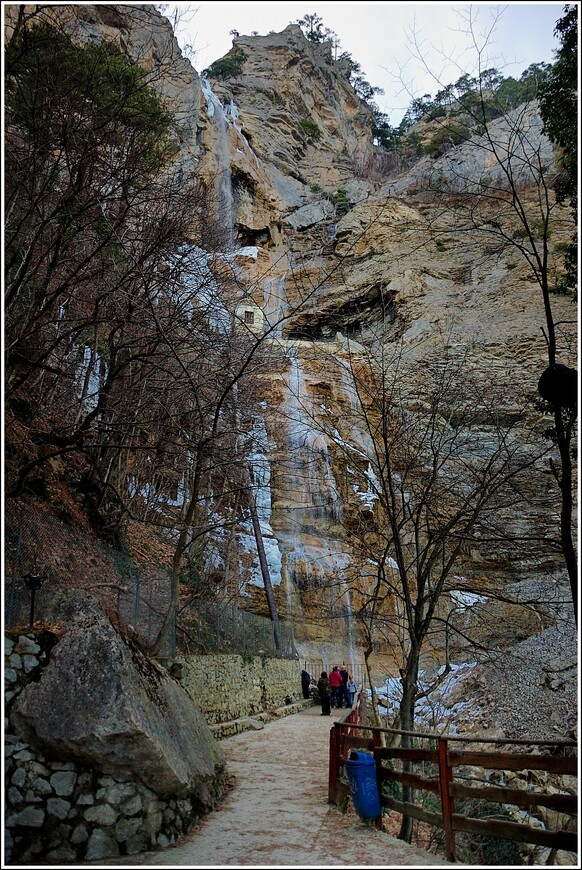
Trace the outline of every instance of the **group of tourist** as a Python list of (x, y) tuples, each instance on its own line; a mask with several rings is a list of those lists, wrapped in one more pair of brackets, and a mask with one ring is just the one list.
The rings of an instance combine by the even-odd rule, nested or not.
[(328, 677), (327, 671), (322, 671), (317, 686), (322, 709), (321, 715), (330, 715), (331, 707), (341, 708), (345, 705), (348, 709), (352, 707), (357, 688), (352, 676), (348, 672), (345, 664), (341, 666), (334, 666)]

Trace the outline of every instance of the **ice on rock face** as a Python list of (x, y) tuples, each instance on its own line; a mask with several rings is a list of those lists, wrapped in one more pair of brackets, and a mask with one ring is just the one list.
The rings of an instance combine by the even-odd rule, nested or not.
[[(237, 535), (240, 551), (253, 557), (252, 565), (248, 569), (248, 575), (247, 582), (260, 587), (264, 586), (263, 578), (258, 557), (256, 540), (254, 534), (241, 532)], [(282, 557), (278, 542), (276, 538), (263, 535), (263, 544), (271, 583), (274, 587), (282, 584)]]
[[(461, 714), (469, 712), (477, 706), (473, 701), (451, 701), (454, 690), (471, 672), (476, 665), (476, 661), (458, 664), (450, 664), (450, 671), (431, 693), (419, 699), (416, 704), (415, 715), (419, 723), (428, 729), (434, 727), (434, 722), (446, 722), (448, 732), (456, 733), (455, 721)], [(386, 677), (383, 684), (375, 687), (376, 696), (384, 701), (387, 706), (379, 706), (378, 711), (381, 716), (386, 714), (390, 715), (396, 712), (402, 697), (402, 682), (400, 677)], [(426, 691), (437, 679), (444, 674), (444, 665), (434, 674), (420, 669), (417, 685), (420, 691)], [(372, 694), (368, 689), (368, 698)]]
[[(267, 432), (265, 420), (262, 416), (256, 416), (251, 436), (251, 446), (248, 455), (252, 479), (253, 491), (261, 533), (271, 584), (276, 587), (282, 583), (282, 556), (278, 541), (274, 535), (271, 523), (272, 506), (271, 499), (271, 469), (269, 453), (272, 448)], [(237, 536), (241, 552), (254, 556), (249, 570), (248, 582), (263, 587), (264, 583), (259, 561), (256, 538), (250, 530), (241, 532)]]
[(271, 331), (271, 337), (279, 340), (282, 336), (282, 320), (287, 312), (286, 289), (286, 281), (287, 271), (280, 276), (273, 277), (265, 279), (263, 291), (264, 301), (264, 314), (267, 326)]
[(259, 253), (259, 248), (256, 246), (245, 246), (237, 249), (234, 253), (234, 257), (242, 257), (250, 259), (257, 260)]
[(106, 370), (106, 366), (99, 353), (88, 346), (83, 347), (83, 359), (77, 371), (76, 377), (76, 381), (81, 387), (80, 393), (83, 399), (84, 406), (87, 411), (92, 411), (98, 406), (101, 382)]
[(270, 523), (272, 507), (271, 502), (271, 469), (269, 455), (271, 445), (269, 440), (264, 417), (256, 417), (252, 433), (252, 445), (248, 456), (251, 469), (254, 494), (262, 534), (272, 535), (273, 533)]
[(222, 111), (222, 105), (218, 97), (213, 92), (210, 84), (207, 79), (202, 77), (200, 81), (202, 92), (205, 98), (207, 110), (207, 115), (209, 119), (213, 118), (216, 111)]
[(328, 517), (333, 521), (341, 520), (341, 503), (333, 472), (326, 435), (317, 426), (313, 401), (307, 388), (300, 363), (294, 347), (290, 356), (290, 370), (283, 408), (286, 432), (288, 475), (288, 483), (296, 509), (296, 522), (308, 527), (317, 518)]
[[(337, 532), (342, 509), (339, 491), (335, 480), (327, 434), (319, 426), (316, 414), (321, 414), (320, 403), (316, 401), (305, 378), (302, 361), (295, 347), (290, 350), (287, 377), (283, 392), (282, 414), (277, 423), (276, 444), (269, 438), (265, 416), (257, 416), (251, 434), (251, 445), (248, 454), (258, 518), (272, 585), (282, 585), (286, 596), (288, 618), (296, 618), (302, 591), (321, 589), (325, 601), (340, 621), (350, 664), (356, 659), (354, 621), (349, 580), (353, 557), (343, 541), (334, 539), (332, 529)], [(263, 586), (256, 541), (248, 521), (238, 536), (242, 575), (246, 585)], [(284, 274), (265, 281), (266, 309), (280, 314), (284, 304)], [(278, 499), (276, 530), (273, 529), (270, 458), (277, 449), (283, 457), (277, 467)], [(370, 471), (367, 479), (372, 497), (373, 476)]]
[(379, 482), (370, 463), (368, 463), (367, 471), (363, 472), (368, 484), (366, 491), (362, 491), (357, 485), (354, 486), (354, 490), (363, 505), (373, 512), (375, 503), (378, 501), (379, 495)]
[(478, 594), (462, 590), (454, 590), (449, 593), (451, 598), (455, 601), (458, 610), (466, 609), (487, 600), (486, 596), (478, 595)]
[(219, 288), (210, 266), (213, 255), (196, 246), (192, 245), (185, 249), (187, 260), (187, 266), (184, 270), (184, 275), (183, 279), (186, 292), (196, 299), (205, 313), (209, 323), (212, 327), (225, 334), (230, 333), (232, 325), (232, 314), (221, 299)]

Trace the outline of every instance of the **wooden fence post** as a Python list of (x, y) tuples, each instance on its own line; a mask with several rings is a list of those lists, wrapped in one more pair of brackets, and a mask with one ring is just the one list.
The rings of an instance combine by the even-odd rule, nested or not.
[(449, 786), (452, 780), (452, 775), (451, 768), (448, 763), (448, 740), (439, 737), (438, 752), (439, 781), (443, 824), (447, 857), (451, 861), (455, 861), (455, 841), (451, 815), (454, 811), (454, 802), (450, 795)]
[[(379, 731), (373, 730), (372, 733), (372, 748), (375, 760), (375, 769), (378, 792), (381, 797), (381, 781), (380, 777), (381, 759), (376, 751), (377, 749), (381, 747), (381, 736)], [(382, 808), (379, 815), (375, 820), (375, 826), (376, 830), (382, 830)]]
[(338, 770), (339, 763), (338, 759), (339, 751), (339, 747), (340, 725), (334, 724), (330, 730), (329, 753), (328, 797), (328, 802), (337, 806), (337, 792)]

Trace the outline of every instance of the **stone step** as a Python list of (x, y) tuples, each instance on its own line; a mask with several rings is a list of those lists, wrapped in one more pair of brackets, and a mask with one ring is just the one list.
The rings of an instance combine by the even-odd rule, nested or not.
[(274, 708), (265, 712), (259, 713), (252, 717), (247, 716), (225, 722), (213, 724), (209, 726), (212, 733), (216, 740), (220, 740), (225, 739), (234, 735), (245, 731), (261, 729), (266, 723), (292, 715), (300, 712), (308, 707), (313, 706), (313, 699), (305, 699), (284, 706), (279, 708)]

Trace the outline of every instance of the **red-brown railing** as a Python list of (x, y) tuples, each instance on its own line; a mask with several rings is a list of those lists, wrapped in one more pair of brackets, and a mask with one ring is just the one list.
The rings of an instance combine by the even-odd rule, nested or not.
[[(349, 786), (342, 779), (343, 767), (352, 749), (367, 749), (373, 752), (376, 762), (376, 772), (381, 806), (444, 829), (447, 858), (455, 861), (455, 832), (485, 835), (577, 853), (577, 834), (564, 828), (556, 830), (534, 828), (525, 823), (473, 818), (455, 812), (455, 798), (470, 798), (530, 809), (542, 807), (577, 818), (577, 797), (569, 793), (548, 794), (543, 792), (488, 784), (484, 786), (468, 785), (468, 778), (454, 778), (458, 768), (470, 766), (496, 771), (538, 771), (573, 776), (577, 775), (576, 743), (569, 741), (499, 740), (405, 731), (361, 725), (362, 692), (350, 712), (332, 726), (330, 735), (328, 802), (336, 805), (341, 794), (349, 795)], [(441, 813), (431, 812), (413, 802), (414, 791), (410, 801), (402, 801), (385, 793), (382, 786), (389, 781), (434, 794), (440, 798)], [(549, 755), (498, 751), (473, 751), (449, 747), (454, 742), (463, 745), (468, 743), (537, 746), (555, 754)], [(416, 742), (425, 740), (433, 744), (427, 748), (385, 748), (381, 746), (381, 733), (407, 735)], [(383, 760), (412, 763), (427, 762), (433, 767), (434, 775), (427, 777), (405, 770), (400, 771), (384, 766)], [(376, 827), (382, 827), (380, 817)]]

